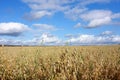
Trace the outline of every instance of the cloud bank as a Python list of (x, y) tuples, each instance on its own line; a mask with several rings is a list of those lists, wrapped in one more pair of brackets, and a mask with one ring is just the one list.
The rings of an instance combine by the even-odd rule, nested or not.
[[(93, 3), (103, 4), (111, 2), (111, 0), (23, 0), (23, 2), (27, 4), (31, 9), (31, 12), (25, 15), (25, 18), (29, 20), (33, 20), (43, 18), (41, 17), (51, 16), (58, 12), (62, 12), (66, 17), (68, 17), (73, 20), (83, 20), (84, 22), (88, 22), (88, 24), (84, 24), (84, 23), (80, 25), (85, 25), (82, 27), (93, 28), (98, 27), (111, 24), (111, 23), (115, 23), (113, 21), (116, 19), (120, 18), (120, 13), (115, 13), (109, 10), (105, 9), (92, 9), (92, 10), (88, 8), (88, 5), (95, 4)], [(80, 24), (78, 23), (75, 24), (78, 26), (74, 26), (77, 27), (79, 26), (76, 24)]]
[[(41, 34), (38, 38), (38, 36), (33, 38), (34, 39), (28, 40), (21, 40), (5, 39), (0, 39), (0, 44), (7, 44), (12, 45), (10, 44), (19, 45), (66, 45), (66, 43), (69, 43), (69, 45), (103, 45), (116, 44), (120, 44), (120, 36), (118, 35), (112, 34), (112, 32), (110, 31), (106, 31), (99, 34), (103, 34), (101, 35), (96, 35), (82, 34), (78, 34), (74, 35), (70, 34), (65, 36), (67, 38), (63, 40), (57, 36), (53, 35), (49, 33), (45, 33)], [(113, 35), (110, 35), (111, 34)]]
[(18, 36), (21, 35), (24, 31), (29, 30), (29, 27), (27, 25), (20, 23), (13, 22), (10, 22), (6, 23), (0, 23), (0, 35), (14, 36)]

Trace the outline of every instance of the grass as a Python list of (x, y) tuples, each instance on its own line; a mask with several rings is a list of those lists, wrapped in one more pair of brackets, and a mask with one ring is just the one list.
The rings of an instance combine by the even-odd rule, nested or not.
[(118, 45), (115, 45), (111, 46), (63, 46), (39, 47), (0, 47), (0, 80), (120, 80), (120, 46)]

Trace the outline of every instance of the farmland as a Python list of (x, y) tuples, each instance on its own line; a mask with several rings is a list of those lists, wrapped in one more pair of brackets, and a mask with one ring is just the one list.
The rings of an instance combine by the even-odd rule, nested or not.
[(110, 45), (108, 46), (53, 46), (33, 47), (0, 47), (0, 80), (120, 80), (120, 45)]

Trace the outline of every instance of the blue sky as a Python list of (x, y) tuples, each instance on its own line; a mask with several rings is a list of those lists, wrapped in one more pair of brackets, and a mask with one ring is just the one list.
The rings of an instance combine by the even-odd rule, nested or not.
[(38, 45), (42, 44), (47, 45), (64, 45), (68, 43), (72, 45), (86, 45), (115, 44), (120, 44), (120, 0), (0, 0), (0, 44), (19, 45)]

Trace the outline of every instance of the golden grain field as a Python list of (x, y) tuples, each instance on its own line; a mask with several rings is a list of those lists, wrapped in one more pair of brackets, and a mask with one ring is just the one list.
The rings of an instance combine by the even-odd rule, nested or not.
[(53, 46), (45, 47), (47, 46), (41, 47), (0, 47), (0, 80), (120, 80), (120, 45), (112, 45), (110, 46)]

